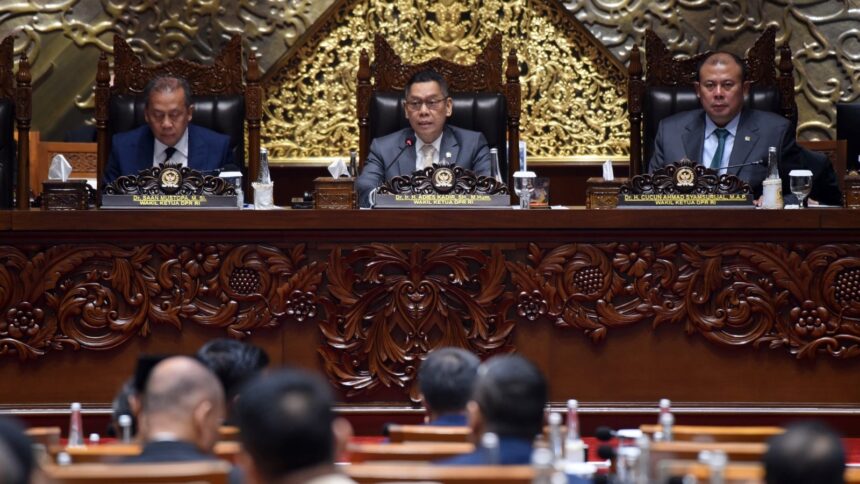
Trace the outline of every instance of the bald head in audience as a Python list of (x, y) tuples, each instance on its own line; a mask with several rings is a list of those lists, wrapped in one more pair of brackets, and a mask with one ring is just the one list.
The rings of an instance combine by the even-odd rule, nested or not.
[(790, 425), (784, 433), (771, 438), (768, 443), (768, 449), (763, 457), (767, 484), (843, 484), (846, 464), (845, 454), (840, 437), (831, 429), (821, 422), (810, 421)]
[(354, 482), (335, 470), (334, 460), (352, 434), (351, 426), (345, 419), (336, 417), (332, 407), (334, 402), (328, 385), (319, 377), (305, 371), (293, 369), (285, 369), (269, 374), (261, 375), (243, 389), (242, 397), (237, 403), (236, 412), (244, 454), (241, 459), (247, 482), (254, 484), (275, 484), (308, 483), (345, 484)]
[(224, 392), (216, 376), (200, 362), (190, 357), (178, 356), (165, 359), (154, 367), (148, 379), (142, 403), (142, 410), (140, 420), (140, 430), (144, 441), (172, 440), (191, 442), (203, 452), (210, 452), (218, 438), (218, 430), (225, 417)]

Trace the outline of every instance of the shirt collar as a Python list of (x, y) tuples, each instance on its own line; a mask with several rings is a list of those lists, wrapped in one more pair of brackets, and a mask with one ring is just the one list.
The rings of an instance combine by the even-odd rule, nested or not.
[(435, 149), (440, 160), (441, 158), (441, 140), (444, 134), (440, 134), (432, 143), (427, 143), (423, 142), (420, 138), (416, 136), (416, 152), (419, 153), (421, 152), (421, 148), (426, 144), (432, 144)]
[[(188, 129), (187, 126), (182, 136), (177, 142), (174, 146), (177, 152), (187, 158), (188, 158)], [(155, 141), (155, 152), (156, 156), (164, 152), (168, 146), (156, 138)]]
[[(723, 127), (724, 129), (728, 130), (730, 134), (734, 137), (736, 134), (739, 123), (741, 112), (739, 112), (732, 120)], [(711, 136), (718, 127), (711, 119), (706, 113), (705, 132), (705, 138)]]

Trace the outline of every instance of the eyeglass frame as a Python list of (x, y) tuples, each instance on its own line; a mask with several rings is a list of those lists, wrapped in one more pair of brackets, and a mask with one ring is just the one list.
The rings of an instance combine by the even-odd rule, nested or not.
[(405, 109), (411, 112), (419, 112), (425, 105), (429, 111), (436, 111), (442, 108), (451, 97), (449, 96), (445, 96), (438, 99), (414, 100), (403, 99), (404, 109)]

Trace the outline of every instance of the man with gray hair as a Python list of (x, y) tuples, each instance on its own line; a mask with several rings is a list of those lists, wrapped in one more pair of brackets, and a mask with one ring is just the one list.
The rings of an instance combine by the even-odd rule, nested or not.
[[(165, 359), (154, 367), (147, 381), (140, 416), (140, 433), (144, 446), (141, 454), (125, 461), (129, 463), (156, 463), (213, 460), (217, 458), (211, 453), (219, 436), (219, 428), (225, 417), (225, 400), (223, 388), (215, 375), (201, 363), (191, 357), (177, 356)], [(241, 482), (238, 475), (231, 475), (231, 482)]]
[(111, 144), (111, 152), (104, 176), (105, 183), (110, 183), (120, 176), (137, 174), (141, 170), (167, 163), (185, 166), (202, 171), (214, 171), (234, 162), (231, 158), (229, 137), (205, 128), (191, 124), (193, 109), (190, 86), (185, 79), (171, 76), (155, 77), (148, 83), (144, 91), (145, 104), (144, 113), (146, 124), (132, 130), (114, 135)]

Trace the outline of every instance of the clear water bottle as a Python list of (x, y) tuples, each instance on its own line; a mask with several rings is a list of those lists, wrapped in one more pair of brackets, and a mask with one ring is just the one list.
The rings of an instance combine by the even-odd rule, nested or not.
[(499, 446), (499, 440), (498, 435), (492, 432), (485, 432), (481, 439), (481, 446), (485, 453), (487, 459), (486, 464), (489, 465), (498, 465), (501, 463)]
[(71, 404), (68, 440), (68, 447), (80, 447), (84, 445), (82, 419), (81, 405), (78, 401)]
[(491, 148), (490, 151), (491, 173), (491, 177), (495, 179), (498, 183), (503, 183), (502, 175), (500, 169), (498, 149), (496, 148)]
[(131, 443), (132, 425), (132, 416), (125, 414), (118, 417), (118, 423), (121, 429), (121, 438), (123, 443)]
[(555, 412), (548, 414), (549, 432), (549, 439), (550, 449), (553, 454), (554, 462), (560, 462), (563, 456), (563, 446), (561, 432), (561, 426), (562, 418), (560, 414)]
[(665, 398), (660, 400), (660, 412), (658, 421), (661, 431), (661, 441), (673, 441), (673, 434), (674, 416), (671, 411), (671, 401)]
[(567, 400), (567, 432), (564, 445), (565, 459), (567, 463), (580, 463), (585, 461), (585, 446), (583, 441), (580, 436), (578, 413), (578, 401), (574, 399)]
[(261, 146), (260, 151), (259, 174), (257, 182), (267, 184), (271, 183), (271, 179), (269, 167), (268, 157), (268, 153), (267, 148)]

